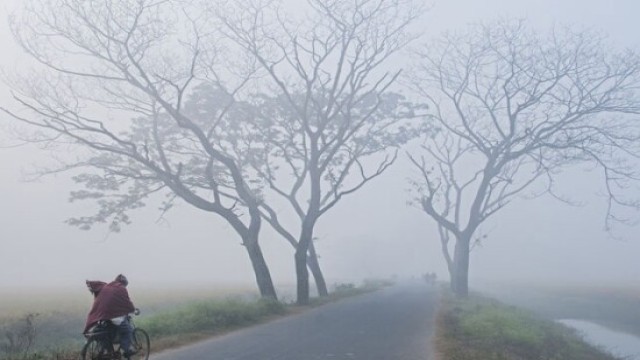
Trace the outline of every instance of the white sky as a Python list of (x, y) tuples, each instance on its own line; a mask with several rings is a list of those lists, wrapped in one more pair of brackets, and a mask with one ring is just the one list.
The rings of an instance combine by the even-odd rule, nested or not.
[[(211, 283), (225, 281), (254, 284), (249, 262), (237, 236), (224, 222), (211, 214), (203, 214), (184, 205), (169, 215), (165, 223), (157, 223), (158, 212), (153, 207), (133, 214), (134, 225), (125, 228), (121, 234), (106, 235), (106, 230), (100, 228), (87, 232), (65, 225), (65, 218), (82, 214), (88, 206), (66, 202), (71, 182), (65, 174), (42, 179), (38, 182), (22, 182), (23, 173), (32, 170), (35, 165), (47, 165), (51, 155), (30, 147), (0, 149), (0, 290), (20, 286), (82, 286), (86, 278), (110, 279), (120, 272), (127, 274), (132, 283), (156, 284), (166, 282)], [(582, 173), (565, 176), (564, 187), (589, 203), (583, 207), (571, 208), (546, 198), (516, 204), (500, 214), (484, 246), (472, 254), (471, 282), (483, 279), (522, 279), (540, 281), (572, 281), (602, 283), (632, 282), (640, 286), (640, 266), (637, 261), (640, 245), (636, 229), (627, 229), (620, 240), (611, 239), (603, 231), (603, 201), (592, 196), (599, 188)], [(407, 207), (406, 163), (400, 163), (377, 181), (343, 202), (318, 225), (317, 234), (320, 239), (317, 245), (324, 271), (330, 282), (346, 279), (396, 274), (408, 276), (436, 270), (442, 279), (447, 277), (435, 230), (428, 218), (418, 210)], [(471, 21), (490, 20), (500, 16), (528, 17), (534, 24), (545, 27), (555, 23), (594, 26), (607, 32), (618, 45), (636, 47), (640, 45), (638, 18), (640, 3), (635, 0), (517, 0), (436, 0), (423, 25), (429, 34), (460, 27)], [(290, 247), (270, 232), (264, 232), (261, 242), (275, 281), (280, 284), (293, 282), (293, 255)], [(0, 0), (0, 66), (8, 73), (20, 66), (20, 56), (7, 27), (7, 9), (21, 3), (16, 0)], [(14, 144), (7, 131), (7, 118), (0, 114), (0, 146)], [(0, 84), (0, 104), (10, 102), (5, 86)]]

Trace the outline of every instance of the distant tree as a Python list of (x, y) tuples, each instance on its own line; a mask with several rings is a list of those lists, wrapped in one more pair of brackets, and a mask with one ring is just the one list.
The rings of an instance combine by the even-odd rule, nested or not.
[[(307, 253), (314, 254), (313, 240), (315, 227), (320, 217), (347, 195), (353, 193), (384, 172), (396, 159), (395, 147), (403, 143), (410, 134), (398, 125), (398, 118), (405, 116), (402, 98), (389, 92), (400, 72), (389, 60), (413, 38), (407, 28), (422, 12), (410, 0), (378, 0), (334, 1), (308, 0), (309, 13), (302, 21), (296, 22), (295, 17), (280, 13), (271, 1), (234, 1), (235, 16), (228, 17), (229, 12), (223, 11), (221, 17), (226, 35), (256, 61), (265, 76), (262, 83), (272, 94), (262, 99), (260, 116), (266, 123), (266, 142), (271, 145), (254, 168), (266, 179), (269, 188), (290, 204), (299, 221), (296, 227), (289, 227), (281, 222), (275, 210), (263, 202), (261, 209), (266, 220), (281, 234), (293, 243), (297, 239), (295, 258), (298, 303), (305, 304), (309, 298)], [(321, 291), (326, 292), (326, 286), (321, 282)], [(324, 281), (316, 277), (316, 283)]]
[[(633, 166), (639, 155), (640, 135), (637, 115), (639, 111), (640, 59), (636, 53), (629, 50), (620, 52), (612, 50), (601, 35), (590, 31), (555, 30), (546, 36), (535, 34), (521, 21), (505, 21), (487, 25), (475, 25), (465, 32), (445, 35), (418, 53), (419, 66), (410, 75), (414, 87), (430, 107), (430, 117), (440, 127), (437, 136), (424, 136), (421, 152), (408, 155), (422, 176), (414, 182), (420, 207), (438, 224), (443, 253), (449, 267), (452, 289), (460, 296), (468, 295), (469, 254), (482, 224), (527, 190), (542, 188), (554, 195), (554, 180), (561, 170), (587, 163), (601, 170), (608, 196), (607, 228), (613, 220), (624, 220), (618, 215), (621, 207), (637, 208), (640, 203), (622, 191), (640, 178), (638, 167)], [(452, 256), (450, 239), (455, 241)]]
[[(184, 1), (122, 0), (89, 1), (79, 0), (28, 0), (20, 14), (13, 18), (13, 30), (19, 45), (42, 66), (30, 76), (21, 76), (12, 82), (17, 109), (2, 108), (11, 118), (40, 130), (32, 140), (58, 144), (69, 153), (61, 157), (67, 163), (56, 171), (71, 170), (80, 189), (71, 193), (71, 200), (94, 200), (100, 209), (95, 215), (71, 219), (69, 223), (86, 229), (97, 223), (108, 223), (111, 230), (116, 231), (130, 222), (129, 211), (145, 206), (145, 200), (155, 193), (163, 193), (168, 197), (161, 211), (167, 211), (177, 198), (196, 208), (223, 217), (239, 235), (251, 261), (260, 293), (265, 297), (276, 298), (275, 289), (258, 241), (261, 224), (259, 180), (252, 178), (235, 155), (228, 152), (234, 139), (243, 137), (242, 128), (234, 126), (247, 108), (236, 104), (236, 96), (250, 80), (254, 72), (251, 62), (238, 66), (243, 59), (220, 56), (221, 43), (209, 16), (203, 15), (203, 8)], [(210, 97), (215, 99), (206, 118), (192, 112), (198, 106), (186, 106), (193, 90), (205, 85), (214, 93)], [(248, 144), (243, 150), (249, 157), (255, 144)], [(228, 135), (218, 136), (224, 130)]]

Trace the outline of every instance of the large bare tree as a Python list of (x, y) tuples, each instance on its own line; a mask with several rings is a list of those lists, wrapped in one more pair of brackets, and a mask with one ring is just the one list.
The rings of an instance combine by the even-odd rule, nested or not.
[(466, 32), (447, 34), (427, 46), (417, 57), (419, 64), (411, 75), (414, 87), (431, 108), (430, 116), (439, 127), (438, 135), (425, 137), (420, 151), (409, 155), (422, 176), (414, 182), (421, 207), (438, 225), (443, 252), (450, 270), (452, 290), (460, 296), (468, 295), (469, 254), (475, 240), (480, 238), (481, 225), (519, 196), (533, 193), (554, 193), (554, 179), (561, 170), (589, 163), (601, 170), (608, 196), (607, 226), (614, 220), (621, 220), (618, 210), (629, 207), (637, 208), (640, 203), (623, 191), (640, 177), (637, 165), (640, 135), (637, 113), (640, 109), (640, 59), (634, 51), (616, 51), (607, 45), (605, 37), (591, 31), (577, 32), (570, 29), (557, 29), (544, 36), (530, 30), (523, 21), (503, 21), (472, 26)]
[(407, 28), (422, 13), (410, 0), (374, 0), (332, 1), (308, 0), (308, 16), (301, 18), (281, 13), (272, 1), (241, 1), (234, 4), (236, 16), (229, 17), (226, 10), (221, 16), (226, 35), (255, 60), (264, 75), (262, 83), (273, 95), (264, 99), (262, 116), (268, 124), (271, 148), (256, 168), (267, 179), (270, 189), (288, 202), (300, 221), (296, 227), (286, 227), (272, 208), (262, 205), (263, 215), (281, 234), (292, 241), (297, 240), (295, 259), (297, 278), (297, 302), (303, 304), (309, 301), (307, 254), (314, 251), (312, 240), (318, 219), (346, 195), (353, 193), (386, 170), (396, 158), (394, 147), (403, 142), (407, 134), (402, 132), (397, 122), (402, 103), (401, 98), (388, 93), (399, 74), (399, 68), (388, 61), (413, 38)]
[[(275, 122), (266, 116), (275, 115), (271, 109), (273, 100), (262, 94), (251, 94), (243, 101), (235, 101), (232, 108), (235, 121), (216, 127), (215, 136), (220, 146), (224, 146), (226, 154), (234, 158), (237, 163), (242, 166), (246, 173), (250, 173), (250, 183), (257, 185), (256, 190), (260, 190), (267, 183), (266, 174), (263, 170), (277, 167), (276, 163), (283, 162), (282, 155), (276, 156), (267, 156), (273, 152), (274, 144), (282, 148), (285, 138), (272, 136)], [(220, 108), (220, 100), (225, 98), (226, 94), (221, 94), (219, 89), (210, 84), (201, 86), (194, 90), (189, 101), (185, 105), (185, 110), (195, 118), (204, 120), (217, 117), (217, 113)], [(266, 211), (270, 212), (268, 219), (281, 236), (296, 250), (298, 243), (296, 238), (279, 225), (283, 214), (279, 214), (273, 209), (278, 207), (272, 203), (274, 199), (265, 197), (262, 191), (258, 191), (260, 209), (267, 209), (260, 214), (265, 216)], [(313, 275), (317, 285), (319, 296), (327, 296), (328, 292), (322, 271), (313, 247), (311, 245), (308, 256), (308, 266)], [(229, 199), (233, 199), (240, 204), (246, 205), (242, 199), (227, 191), (225, 194)], [(265, 161), (274, 161), (274, 164), (266, 164)]]
[[(163, 210), (168, 210), (177, 198), (198, 209), (216, 214), (226, 220), (239, 235), (251, 261), (260, 293), (265, 297), (276, 298), (276, 293), (257, 238), (262, 224), (259, 181), (243, 168), (241, 160), (227, 150), (232, 148), (229, 142), (244, 135), (233, 125), (245, 115), (246, 107), (236, 106), (236, 96), (250, 80), (255, 70), (251, 61), (238, 67), (243, 58), (219, 56), (221, 44), (208, 15), (189, 1), (123, 0), (86, 1), (82, 0), (34, 0), (26, 2), (22, 11), (14, 17), (13, 30), (20, 45), (39, 65), (30, 76), (18, 76), (13, 82), (15, 106), (2, 108), (11, 118), (39, 129), (31, 140), (58, 143), (68, 154), (59, 156), (66, 162), (59, 170), (72, 170), (81, 189), (72, 193), (72, 199), (89, 199), (97, 201), (98, 211), (95, 215), (71, 219), (69, 223), (85, 228), (106, 221), (114, 231), (129, 222), (129, 211), (145, 205), (143, 201), (155, 193), (165, 193), (168, 197)], [(214, 104), (209, 104), (208, 117), (204, 118), (197, 113), (198, 106), (184, 106), (196, 87), (207, 85), (213, 93)], [(243, 153), (251, 154), (253, 144), (248, 144)], [(220, 138), (220, 131), (231, 135)]]

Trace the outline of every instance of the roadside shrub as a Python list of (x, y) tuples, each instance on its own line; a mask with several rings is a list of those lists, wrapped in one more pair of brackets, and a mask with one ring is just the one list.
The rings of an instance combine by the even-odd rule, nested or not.
[(390, 286), (394, 284), (394, 281), (389, 279), (374, 279), (370, 278), (368, 279), (364, 279), (363, 282), (363, 288), (372, 289), (378, 289), (383, 287)]
[(38, 315), (37, 313), (29, 313), (23, 318), (4, 329), (5, 341), (0, 346), (0, 350), (8, 356), (15, 357), (21, 356), (25, 358), (32, 348), (36, 340), (37, 332), (35, 320)]
[(355, 284), (351, 283), (339, 283), (334, 285), (334, 292), (343, 292), (355, 290), (356, 288)]
[(277, 301), (259, 300), (251, 302), (231, 299), (220, 301), (210, 301), (198, 302), (146, 318), (138, 323), (147, 330), (151, 336), (158, 337), (193, 332), (215, 332), (256, 322), (270, 315), (281, 314), (285, 312), (285, 306)]

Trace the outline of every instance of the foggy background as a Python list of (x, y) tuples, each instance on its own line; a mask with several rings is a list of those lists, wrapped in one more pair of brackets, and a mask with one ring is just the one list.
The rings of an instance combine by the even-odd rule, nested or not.
[[(64, 220), (92, 210), (90, 202), (68, 203), (68, 192), (73, 185), (69, 173), (46, 177), (34, 182), (23, 182), (35, 168), (51, 165), (51, 156), (66, 156), (43, 151), (32, 145), (12, 147), (21, 143), (12, 136), (16, 130), (6, 115), (0, 115), (0, 147), (0, 180), (0, 291), (26, 287), (84, 287), (84, 279), (110, 280), (119, 273), (127, 274), (133, 287), (140, 285), (240, 283), (254, 286), (253, 272), (238, 235), (220, 218), (180, 203), (159, 222), (160, 213), (151, 201), (146, 208), (132, 213), (133, 223), (115, 235), (99, 225), (89, 232), (65, 225)], [(597, 196), (601, 182), (598, 173), (575, 169), (561, 177), (558, 187), (572, 198), (584, 202), (582, 207), (571, 207), (547, 196), (533, 200), (516, 201), (481, 229), (489, 236), (482, 246), (471, 251), (470, 287), (487, 280), (521, 280), (550, 283), (570, 282), (579, 284), (640, 285), (640, 267), (637, 262), (640, 246), (637, 227), (619, 227), (614, 240), (604, 231), (605, 199)], [(402, 155), (393, 167), (352, 196), (347, 197), (321, 219), (316, 229), (316, 246), (328, 283), (352, 281), (368, 277), (416, 276), (434, 270), (442, 280), (448, 278), (435, 225), (421, 210), (409, 207), (408, 176), (414, 171)], [(640, 4), (633, 0), (565, 0), (561, 2), (550, 0), (436, 0), (423, 23), (427, 38), (448, 30), (456, 30), (471, 22), (507, 17), (524, 17), (544, 31), (553, 25), (592, 26), (605, 32), (616, 46), (639, 47), (637, 20)], [(294, 284), (293, 249), (264, 223), (260, 241), (275, 284)], [(13, 42), (7, 22), (9, 12), (20, 4), (20, 0), (2, 0), (0, 8), (0, 66), (6, 74), (23, 69), (24, 56)], [(5, 85), (0, 83), (0, 105), (12, 101)], [(296, 1), (286, 2), (295, 7)]]

